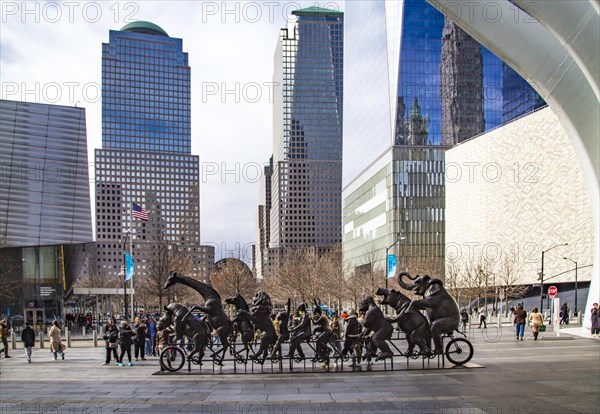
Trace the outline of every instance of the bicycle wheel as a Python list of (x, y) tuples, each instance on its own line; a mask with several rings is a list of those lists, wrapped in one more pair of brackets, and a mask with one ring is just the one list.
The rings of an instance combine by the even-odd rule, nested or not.
[(162, 367), (169, 371), (174, 372), (180, 370), (183, 366), (185, 364), (186, 358), (184, 351), (180, 348), (175, 346), (169, 346), (162, 351), (160, 355), (160, 363)]
[(474, 351), (472, 344), (467, 339), (461, 338), (452, 338), (448, 343), (445, 350), (445, 355), (448, 360), (452, 363), (456, 365), (461, 365), (465, 364), (470, 361), (473, 355)]

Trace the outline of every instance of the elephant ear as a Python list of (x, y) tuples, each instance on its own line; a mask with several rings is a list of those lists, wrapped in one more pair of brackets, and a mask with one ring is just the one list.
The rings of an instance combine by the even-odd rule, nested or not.
[(427, 297), (432, 296), (438, 293), (443, 290), (443, 283), (441, 280), (437, 279), (432, 279), (427, 290), (426, 291), (423, 297)]

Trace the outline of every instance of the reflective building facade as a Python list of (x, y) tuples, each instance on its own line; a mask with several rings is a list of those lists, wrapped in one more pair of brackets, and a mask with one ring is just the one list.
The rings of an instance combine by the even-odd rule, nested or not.
[[(199, 157), (191, 154), (190, 70), (187, 53), (182, 52), (182, 40), (170, 37), (164, 30), (152, 23), (139, 21), (128, 24), (120, 30), (109, 32), (109, 43), (102, 45), (102, 85), (103, 91), (102, 114), (102, 149), (96, 149), (96, 195), (98, 270), (106, 274), (118, 272), (122, 263), (122, 243), (127, 231), (133, 231), (133, 247), (137, 270), (145, 271), (150, 254), (149, 245), (160, 241), (178, 245), (193, 257), (194, 268), (199, 269), (204, 266), (200, 244), (199, 211)], [(132, 202), (141, 205), (150, 213), (148, 222), (131, 218)]]
[(38, 329), (49, 317), (62, 317), (62, 304), (83, 266), (85, 245), (93, 241), (90, 205), (85, 110), (81, 108), (0, 100), (0, 291), (0, 316), (22, 315)]
[(516, 88), (518, 75), (424, 0), (401, 0), (397, 1), (354, 1), (346, 3), (345, 85), (343, 196), (344, 256), (354, 267), (365, 265), (367, 260), (384, 269), (385, 249), (395, 243), (391, 252), (401, 256), (399, 264), (410, 271), (443, 272), (444, 254), (444, 151), (453, 145), (498, 126), (503, 122), (531, 111), (543, 102), (525, 81)]
[(291, 12), (289, 27), (281, 29), (275, 55), (274, 83), (281, 86), (275, 88), (273, 128), (273, 174), (271, 180), (270, 236), (269, 241), (270, 248), (280, 250), (303, 246), (319, 246), (324, 248), (340, 242), (341, 228), (341, 195), (343, 96), (343, 61), (344, 21), (342, 12), (314, 7)]

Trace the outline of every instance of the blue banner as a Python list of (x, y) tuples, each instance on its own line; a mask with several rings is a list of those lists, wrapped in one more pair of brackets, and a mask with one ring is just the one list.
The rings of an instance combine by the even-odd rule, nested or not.
[(388, 259), (387, 257), (388, 263), (387, 261), (388, 265), (387, 270), (388, 268), (387, 278), (394, 278), (394, 277), (396, 273), (396, 268), (397, 264), (396, 257), (394, 254), (388, 254)]
[(134, 269), (134, 263), (130, 253), (126, 252), (125, 253), (125, 267), (126, 271), (125, 280), (127, 281), (131, 279), (133, 275)]

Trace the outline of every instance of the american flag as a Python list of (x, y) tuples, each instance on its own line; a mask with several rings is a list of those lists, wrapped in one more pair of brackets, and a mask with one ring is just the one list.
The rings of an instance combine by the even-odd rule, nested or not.
[(148, 221), (149, 218), (147, 210), (145, 209), (141, 206), (134, 203), (132, 203), (132, 210), (133, 208), (132, 216), (135, 218), (142, 219), (140, 220)]

